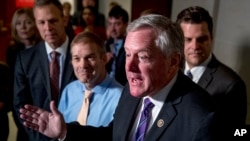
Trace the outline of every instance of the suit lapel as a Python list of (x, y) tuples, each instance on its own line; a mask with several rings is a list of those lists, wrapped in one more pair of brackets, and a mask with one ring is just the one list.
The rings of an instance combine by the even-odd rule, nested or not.
[[(122, 124), (124, 125), (120, 126), (125, 129), (123, 130), (127, 132), (123, 135), (128, 135), (123, 138), (125, 138), (124, 140), (128, 139), (131, 132), (132, 128), (134, 124), (135, 119), (137, 114), (136, 114), (138, 109), (137, 109), (141, 99), (137, 98), (135, 98), (129, 95), (127, 102), (129, 102), (126, 104), (130, 106), (126, 106), (126, 107), (125, 111), (127, 112), (126, 115), (127, 115), (126, 120), (124, 120)], [(131, 111), (134, 111), (132, 114)]]
[(69, 83), (72, 78), (73, 75), (74, 77), (73, 70), (71, 63), (71, 56), (70, 51), (70, 47), (69, 45), (67, 51), (66, 55), (66, 59), (65, 59), (63, 72), (61, 85), (60, 92), (61, 93), (64, 87)]
[(49, 71), (49, 62), (47, 54), (45, 47), (45, 46), (44, 42), (40, 42), (42, 43), (38, 44), (37, 49), (38, 47), (38, 51), (37, 55), (39, 59), (38, 58), (39, 62), (41, 71), (42, 71), (43, 79), (44, 84), (49, 97), (52, 98), (50, 97), (51, 95), (50, 86)]
[(198, 82), (198, 86), (199, 84), (202, 88), (206, 89), (207, 87), (211, 82), (213, 78), (213, 73), (217, 72), (216, 71), (216, 68), (218, 67), (216, 67), (218, 63), (217, 59), (213, 56), (212, 57), (212, 58), (207, 67), (205, 71), (202, 75)]
[[(165, 132), (177, 115), (177, 112), (175, 107), (176, 105), (181, 103), (182, 95), (184, 95), (186, 93), (186, 89), (189, 87), (186, 82), (187, 81), (191, 81), (189, 78), (185, 77), (183, 73), (180, 71), (179, 71), (177, 79), (174, 85), (171, 89), (168, 95), (160, 112), (152, 126), (145, 139), (145, 141), (149, 141), (158, 140), (159, 137)], [(179, 88), (182, 87), (182, 89)]]
[(145, 141), (150, 141), (157, 140), (157, 139), (167, 128), (171, 123), (174, 118), (175, 118), (176, 114), (176, 112), (173, 105), (171, 104), (173, 103), (167, 103), (163, 105), (162, 109), (152, 126), (145, 139)]

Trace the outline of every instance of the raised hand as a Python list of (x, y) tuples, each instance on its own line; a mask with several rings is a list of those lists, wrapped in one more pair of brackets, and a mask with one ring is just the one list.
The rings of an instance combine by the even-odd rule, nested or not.
[(65, 122), (62, 115), (58, 110), (55, 105), (55, 103), (53, 100), (50, 104), (50, 108), (52, 112), (49, 112), (42, 109), (38, 107), (34, 106), (28, 104), (19, 110), (21, 114), (20, 115), (21, 119), (25, 120), (24, 121), (24, 126), (28, 127), (41, 133), (51, 138), (55, 138), (60, 139), (64, 138), (66, 135), (67, 130)]

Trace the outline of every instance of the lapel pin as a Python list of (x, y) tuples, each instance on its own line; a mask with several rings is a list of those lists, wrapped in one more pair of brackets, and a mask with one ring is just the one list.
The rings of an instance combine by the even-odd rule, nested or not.
[(160, 127), (162, 127), (164, 124), (164, 120), (163, 119), (159, 119), (157, 122), (157, 126)]

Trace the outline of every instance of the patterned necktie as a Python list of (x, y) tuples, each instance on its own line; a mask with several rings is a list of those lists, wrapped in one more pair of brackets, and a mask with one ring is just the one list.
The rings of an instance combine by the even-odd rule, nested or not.
[(134, 141), (143, 141), (146, 133), (147, 132), (147, 128), (150, 120), (151, 114), (151, 110), (154, 106), (153, 102), (152, 104), (151, 102), (147, 97), (144, 101), (144, 107), (142, 112), (141, 113), (139, 124), (137, 128), (137, 130), (135, 136), (136, 140)]
[(193, 76), (190, 70), (187, 71), (187, 75), (192, 81), (193, 77)]
[(116, 70), (115, 72), (116, 68), (116, 57), (118, 54), (118, 50), (117, 52), (119, 44), (118, 43), (114, 43), (112, 49), (111, 50), (113, 54), (113, 60), (110, 73), (109, 75), (112, 77), (115, 77)]
[(87, 121), (87, 119), (89, 108), (89, 102), (92, 95), (92, 92), (88, 90), (85, 90), (83, 103), (80, 111), (78, 115), (77, 121), (78, 121), (80, 125), (86, 125)]
[(58, 57), (60, 54), (58, 52), (54, 51), (51, 54), (52, 58), (50, 64), (50, 79), (52, 99), (53, 100), (57, 103), (58, 102), (59, 90), (59, 77), (60, 69), (59, 64)]

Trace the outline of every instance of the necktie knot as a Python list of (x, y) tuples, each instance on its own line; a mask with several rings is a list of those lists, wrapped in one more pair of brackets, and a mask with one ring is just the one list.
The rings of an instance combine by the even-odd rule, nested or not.
[(190, 70), (187, 71), (187, 75), (192, 81), (193, 77), (193, 76)]
[(149, 98), (146, 98), (144, 101), (144, 111), (149, 111), (153, 108), (154, 104), (151, 102)]
[(52, 60), (58, 59), (57, 58), (59, 55), (59, 53), (55, 51), (53, 51), (52, 50), (51, 55)]
[(92, 94), (93, 93), (89, 90), (85, 90), (85, 94), (84, 92), (85, 96), (84, 95), (85, 99), (90, 99), (90, 98)]

